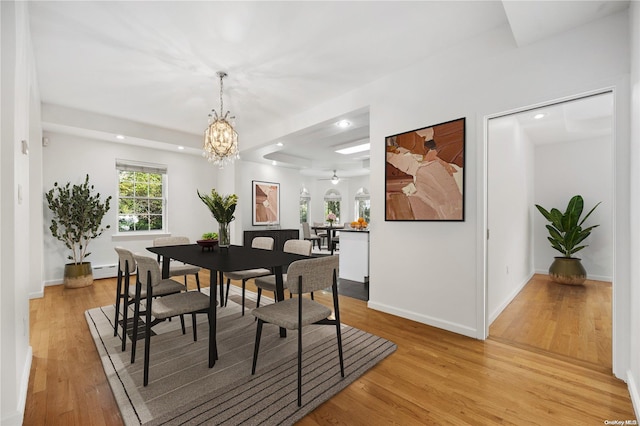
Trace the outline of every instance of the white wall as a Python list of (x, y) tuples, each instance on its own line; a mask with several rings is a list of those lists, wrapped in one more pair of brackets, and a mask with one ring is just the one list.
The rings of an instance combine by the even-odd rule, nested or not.
[[(583, 196), (585, 204), (584, 212), (585, 216), (598, 202), (602, 202), (585, 222), (585, 226), (599, 225), (584, 242), (588, 247), (574, 255), (581, 258), (589, 279), (609, 281), (613, 280), (613, 185), (611, 172), (612, 168), (612, 139), (607, 137), (573, 142), (537, 145), (535, 149), (535, 202), (549, 210), (554, 207), (564, 212), (570, 198), (578, 194)], [(554, 257), (562, 255), (552, 248), (547, 239), (548, 233), (545, 227), (547, 222), (536, 209), (534, 216), (534, 258), (536, 273), (546, 273)]]
[[(631, 1), (630, 11), (631, 33), (630, 37), (631, 43), (630, 53), (631, 61), (631, 154), (630, 158), (631, 168), (631, 227), (630, 231), (631, 237), (631, 259), (640, 259), (640, 144), (640, 4)], [(630, 307), (631, 305), (630, 332), (631, 343), (630, 348), (630, 368), (626, 376), (635, 410), (636, 417), (640, 417), (640, 262), (634, 261), (631, 266)]]
[[(483, 338), (486, 331), (484, 271), (484, 118), (505, 111), (611, 87), (616, 91), (616, 224), (615, 300), (628, 300), (629, 279), (628, 234), (629, 213), (628, 206), (628, 108), (629, 38), (627, 13), (621, 13), (525, 47), (516, 47), (508, 27), (504, 27), (394, 74), (320, 105), (276, 125), (256, 130), (243, 138), (256, 146), (346, 112), (370, 107), (371, 172), (370, 185), (372, 199), (370, 307), (470, 336)], [(384, 139), (387, 135), (466, 116), (465, 222), (384, 222)], [(614, 370), (619, 377), (628, 359), (628, 307), (616, 312), (616, 323), (622, 328), (615, 341), (621, 346)]]
[[(80, 184), (84, 179), (85, 174), (89, 174), (91, 182), (104, 200), (107, 196), (112, 195), (111, 208), (103, 220), (103, 225), (112, 225), (104, 234), (91, 242), (89, 250), (92, 254), (87, 259), (94, 267), (117, 264), (117, 257), (113, 247), (122, 246), (135, 252), (145, 252), (145, 248), (151, 246), (154, 236), (133, 237), (129, 236), (117, 236), (117, 212), (116, 200), (118, 179), (115, 167), (116, 159), (123, 159), (168, 165), (168, 230), (170, 234), (190, 237), (191, 242), (199, 239), (204, 232), (211, 231), (215, 222), (206, 206), (199, 200), (196, 190), (207, 191), (216, 186), (218, 167), (213, 166), (198, 156), (112, 143), (80, 137), (46, 132), (50, 144), (44, 149), (43, 179), (45, 192), (53, 187), (54, 182)], [(49, 230), (51, 213), (46, 205), (46, 200), (41, 197), (45, 212), (44, 233), (44, 281), (48, 284), (58, 284), (62, 282), (64, 267), (69, 253), (62, 243), (52, 237)]]
[[(39, 98), (29, 32), (27, 3), (0, 2), (1, 36), (0, 60), (1, 80), (0, 133), (1, 137), (0, 154), (0, 185), (2, 192), (2, 205), (0, 211), (0, 371), (0, 423), (4, 425), (20, 425), (23, 418), (32, 354), (29, 344), (29, 319), (28, 290), (34, 275), (30, 273), (30, 252), (32, 212), (38, 208), (32, 205), (31, 180), (37, 173), (31, 174), (31, 167), (37, 167), (39, 156)], [(22, 139), (29, 144), (29, 154), (23, 154), (21, 147)], [(39, 256), (34, 256), (34, 269), (37, 274)]]
[(490, 324), (495, 319), (524, 286), (533, 274), (533, 250), (532, 219), (534, 176), (534, 147), (513, 116), (505, 116), (489, 120), (488, 131), (488, 226), (490, 233), (488, 244), (488, 274), (487, 287), (488, 291), (487, 306)]

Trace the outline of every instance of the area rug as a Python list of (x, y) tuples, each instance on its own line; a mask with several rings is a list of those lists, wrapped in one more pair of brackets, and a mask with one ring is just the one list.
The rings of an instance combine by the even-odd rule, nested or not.
[[(280, 338), (277, 326), (264, 324), (256, 374), (252, 377), (251, 370), (256, 324), (249, 309), (241, 316), (241, 295), (233, 286), (227, 307), (218, 308), (217, 322), (219, 358), (214, 367), (208, 368), (208, 325), (205, 315), (200, 315), (197, 327), (198, 341), (194, 342), (191, 328), (187, 327), (186, 334), (182, 335), (179, 319), (159, 324), (153, 328), (155, 334), (151, 339), (149, 386), (142, 387), (144, 340), (138, 340), (135, 364), (130, 363), (131, 339), (127, 339), (127, 350), (122, 353), (120, 336), (113, 337), (114, 305), (87, 310), (85, 315), (110, 385), (126, 425), (259, 425), (291, 425), (350, 384), (369, 369), (396, 350), (396, 345), (387, 340), (346, 325), (342, 326), (345, 372), (345, 378), (340, 377), (335, 327), (327, 326), (310, 326), (304, 328), (302, 408), (297, 406), (297, 333), (289, 331), (286, 338)], [(249, 292), (247, 305), (251, 306), (256, 294)]]

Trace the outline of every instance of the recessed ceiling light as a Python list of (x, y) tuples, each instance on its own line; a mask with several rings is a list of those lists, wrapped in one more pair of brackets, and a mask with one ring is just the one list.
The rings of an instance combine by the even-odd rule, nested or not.
[(119, 140), (124, 140), (125, 138), (125, 136), (120, 134), (118, 134), (114, 137)]
[(271, 164), (274, 166), (276, 165), (276, 161), (274, 159)]
[(545, 117), (547, 115), (543, 113), (538, 113), (534, 115), (534, 119), (541, 119)]
[(184, 150), (184, 146), (178, 146), (178, 150)]
[(363, 144), (337, 150), (334, 152), (346, 155), (361, 152), (366, 151), (370, 149), (370, 143), (367, 143)]
[(341, 120), (335, 123), (337, 127), (344, 128), (351, 126), (351, 122), (347, 120)]
[(276, 145), (279, 147), (282, 147), (283, 145), (283, 143), (282, 142), (278, 142)]

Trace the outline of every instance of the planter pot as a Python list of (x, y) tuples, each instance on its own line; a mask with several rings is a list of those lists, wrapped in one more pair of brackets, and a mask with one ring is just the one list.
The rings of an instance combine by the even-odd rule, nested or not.
[(577, 258), (555, 257), (554, 261), (549, 268), (549, 275), (552, 281), (562, 284), (575, 285), (580, 285), (584, 283), (587, 277), (586, 271), (581, 263), (581, 259)]
[(79, 288), (86, 287), (93, 284), (93, 279), (91, 263), (89, 262), (85, 262), (80, 264), (66, 264), (64, 271), (64, 284), (66, 288)]

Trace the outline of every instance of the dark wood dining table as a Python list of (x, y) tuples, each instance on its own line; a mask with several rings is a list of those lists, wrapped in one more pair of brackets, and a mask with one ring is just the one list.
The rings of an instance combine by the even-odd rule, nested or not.
[(332, 240), (335, 236), (335, 232), (344, 229), (344, 225), (315, 225), (311, 227), (314, 231), (321, 230), (327, 230), (327, 248), (333, 252), (332, 247)]
[[(212, 250), (203, 250), (198, 244), (150, 247), (146, 249), (162, 257), (162, 278), (169, 278), (169, 264), (172, 259), (210, 270), (210, 297), (211, 301), (209, 315), (209, 368), (213, 367), (217, 358), (216, 331), (216, 318), (217, 296), (216, 287), (220, 282), (220, 300), (223, 301), (223, 276), (224, 272), (261, 268), (272, 268), (276, 278), (276, 299), (280, 301), (284, 300), (284, 290), (282, 274), (283, 268), (295, 261), (309, 258), (310, 257), (279, 251), (264, 250), (234, 245), (227, 248), (216, 247)], [(286, 337), (286, 329), (280, 328), (281, 337)]]

